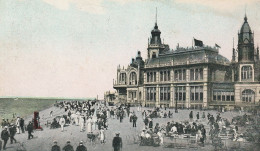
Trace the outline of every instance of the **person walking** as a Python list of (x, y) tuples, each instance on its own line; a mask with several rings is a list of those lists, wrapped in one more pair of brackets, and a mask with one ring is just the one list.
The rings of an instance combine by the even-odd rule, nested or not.
[(9, 132), (8, 131), (8, 126), (5, 126), (3, 131), (1, 133), (1, 138), (4, 142), (3, 146), (3, 150), (7, 149), (6, 148), (6, 145), (8, 140), (10, 136)]
[(191, 111), (189, 115), (190, 121), (194, 120), (193, 119), (193, 111)]
[(24, 119), (22, 117), (20, 120), (20, 126), (23, 134), (24, 132), (25, 134), (24, 125)]
[(79, 121), (80, 128), (80, 132), (83, 132), (84, 130), (84, 126), (85, 122), (84, 121), (84, 117), (85, 116), (81, 115)]
[(63, 147), (63, 151), (74, 151), (73, 147), (74, 146), (70, 145), (70, 141), (67, 141), (66, 145)]
[(54, 144), (52, 147), (51, 151), (61, 151), (61, 150), (60, 146), (57, 145), (57, 141), (56, 140), (53, 142)]
[(20, 117), (18, 115), (16, 122), (17, 134), (20, 134)]
[(118, 151), (122, 150), (122, 138), (120, 137), (119, 136), (120, 133), (116, 133), (116, 135), (113, 139), (112, 144), (113, 149), (114, 147), (114, 151)]
[(79, 145), (76, 149), (76, 151), (87, 151), (87, 148), (83, 145), (83, 141), (80, 141)]
[(153, 121), (150, 117), (149, 122), (149, 129), (153, 129)]
[(137, 117), (134, 113), (132, 118), (133, 122), (133, 127), (136, 127)]
[(59, 121), (59, 123), (61, 126), (61, 130), (63, 133), (64, 129), (65, 121), (64, 117), (61, 117)]
[(100, 131), (100, 138), (101, 144), (104, 143), (105, 143), (105, 134), (104, 127), (102, 127)]
[(32, 131), (33, 133), (33, 125), (31, 121), (30, 121), (27, 127), (28, 135), (28, 140), (32, 137), (33, 139)]
[(198, 111), (196, 117), (197, 115), (197, 120), (199, 120), (200, 116), (199, 117), (199, 112)]
[(16, 144), (16, 142), (17, 142), (15, 138), (14, 137), (16, 133), (16, 128), (14, 124), (11, 124), (11, 127), (9, 128), (10, 136), (10, 142), (12, 145), (14, 140)]

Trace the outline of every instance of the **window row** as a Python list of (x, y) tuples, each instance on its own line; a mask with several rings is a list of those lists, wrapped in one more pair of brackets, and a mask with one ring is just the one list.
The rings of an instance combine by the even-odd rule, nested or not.
[(147, 82), (156, 82), (156, 72), (147, 72)]
[(191, 86), (190, 89), (190, 100), (193, 101), (203, 101), (203, 86)]
[(170, 81), (171, 77), (169, 76), (171, 75), (169, 70), (165, 71), (160, 71), (160, 81)]
[(136, 97), (136, 91), (129, 91), (128, 94), (128, 98), (133, 99), (137, 98)]
[(156, 87), (149, 87), (151, 88), (147, 88), (146, 97), (147, 100), (150, 101), (156, 101)]
[(175, 100), (178, 101), (185, 101), (186, 99), (186, 87), (182, 86), (178, 87), (175, 87)]
[(177, 81), (185, 81), (186, 79), (186, 69), (178, 69), (180, 70), (175, 70), (174, 73), (174, 80)]
[(232, 91), (213, 91), (213, 101), (234, 101), (234, 92)]
[[(198, 80), (203, 80), (203, 68), (198, 68), (196, 69), (190, 69), (190, 79), (191, 81)], [(185, 81), (186, 79), (186, 69), (178, 69), (174, 70), (174, 81)], [(170, 70), (166, 70), (164, 71), (160, 71), (159, 73), (160, 75), (159, 80), (162, 81), (171, 81), (171, 74)], [(156, 72), (147, 72), (147, 82), (156, 82)]]
[(169, 101), (170, 99), (170, 87), (160, 87), (160, 100), (163, 101), (164, 100), (165, 101)]
[(203, 80), (203, 68), (198, 68), (200, 69), (190, 69), (190, 78), (191, 82), (193, 80)]

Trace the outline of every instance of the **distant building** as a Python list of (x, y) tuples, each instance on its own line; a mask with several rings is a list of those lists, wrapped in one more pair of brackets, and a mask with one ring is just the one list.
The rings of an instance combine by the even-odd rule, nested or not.
[(154, 28), (151, 32), (151, 37), (148, 41), (147, 56), (145, 62), (141, 56), (140, 50), (135, 58), (133, 58), (131, 64), (126, 68), (118, 66), (116, 79), (113, 83), (113, 87), (117, 90), (118, 95), (116, 98), (117, 102), (122, 102), (134, 104), (140, 104), (148, 106), (164, 106), (186, 108), (230, 108), (251, 106), (258, 105), (260, 101), (260, 72), (259, 49), (254, 47), (254, 34), (251, 30), (246, 17), (238, 35), (238, 41), (237, 50), (233, 47), (233, 55), (231, 61), (219, 54), (218, 47), (201, 46), (197, 46), (189, 48), (184, 48), (177, 46), (176, 50), (171, 50), (167, 44), (162, 43), (157, 23), (156, 22)]

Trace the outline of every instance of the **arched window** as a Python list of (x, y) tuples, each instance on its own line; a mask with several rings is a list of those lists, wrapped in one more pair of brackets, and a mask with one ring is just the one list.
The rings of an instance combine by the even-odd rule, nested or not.
[(253, 90), (249, 89), (247, 89), (243, 91), (242, 94), (242, 101), (245, 102), (254, 102), (254, 98), (255, 94)]
[(129, 81), (129, 85), (136, 85), (137, 83), (137, 76), (135, 72), (131, 72), (130, 74)]
[(247, 80), (252, 79), (252, 67), (250, 66), (243, 66), (241, 69), (241, 79), (243, 80)]
[(121, 85), (122, 84), (126, 84), (126, 73), (120, 73), (119, 80)]
[(152, 58), (156, 58), (156, 53), (154, 51), (152, 54)]

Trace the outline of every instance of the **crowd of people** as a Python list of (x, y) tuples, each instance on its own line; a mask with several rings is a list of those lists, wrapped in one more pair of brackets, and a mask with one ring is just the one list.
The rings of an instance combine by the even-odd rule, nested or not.
[[(170, 110), (166, 110), (166, 108), (161, 108), (157, 107), (153, 108), (142, 108), (141, 104), (137, 107), (137, 111), (132, 109), (130, 105), (126, 104), (122, 104), (115, 106), (109, 106), (104, 103), (101, 103), (94, 100), (92, 101), (68, 101), (56, 102), (55, 106), (60, 109), (58, 111), (62, 111), (62, 115), (55, 113), (56, 111), (51, 110), (49, 114), (50, 122), (50, 128), (54, 129), (59, 127), (62, 133), (67, 126), (78, 126), (80, 132), (85, 133), (89, 139), (98, 138), (101, 144), (105, 144), (106, 142), (106, 131), (109, 127), (108, 120), (118, 120), (119, 123), (127, 122), (131, 122), (131, 127), (136, 128), (138, 117), (136, 112), (140, 112), (143, 123), (143, 128), (139, 135), (140, 141), (140, 145), (163, 145), (166, 138), (169, 137), (169, 138), (183, 135), (195, 137), (197, 142), (203, 146), (207, 139), (213, 140), (220, 135), (224, 135), (231, 134), (234, 141), (241, 139), (241, 135), (238, 132), (238, 127), (233, 122), (221, 117), (220, 112), (215, 117), (209, 113), (205, 114), (205, 111), (194, 113), (191, 110), (188, 116), (189, 120), (179, 121), (175, 120), (175, 114)], [(28, 131), (28, 139), (34, 138), (32, 134), (34, 128), (32, 119), (26, 126), (23, 118), (17, 117), (16, 121), (13, 122), (3, 119), (1, 125), (3, 129), (1, 133), (1, 137), (3, 141), (3, 149), (6, 149), (6, 145), (9, 138), (11, 144), (18, 142), (15, 138), (15, 134), (25, 133), (25, 130)], [(122, 149), (122, 139), (117, 132), (113, 140), (112, 145), (115, 151)], [(83, 151), (87, 149), (82, 140), (76, 148), (76, 151)], [(69, 151), (74, 150), (69, 141), (68, 140), (65, 146), (61, 150)], [(167, 118), (166, 123), (154, 123), (154, 118)], [(56, 140), (54, 144), (51, 149), (53, 151), (59, 151), (61, 149)]]

